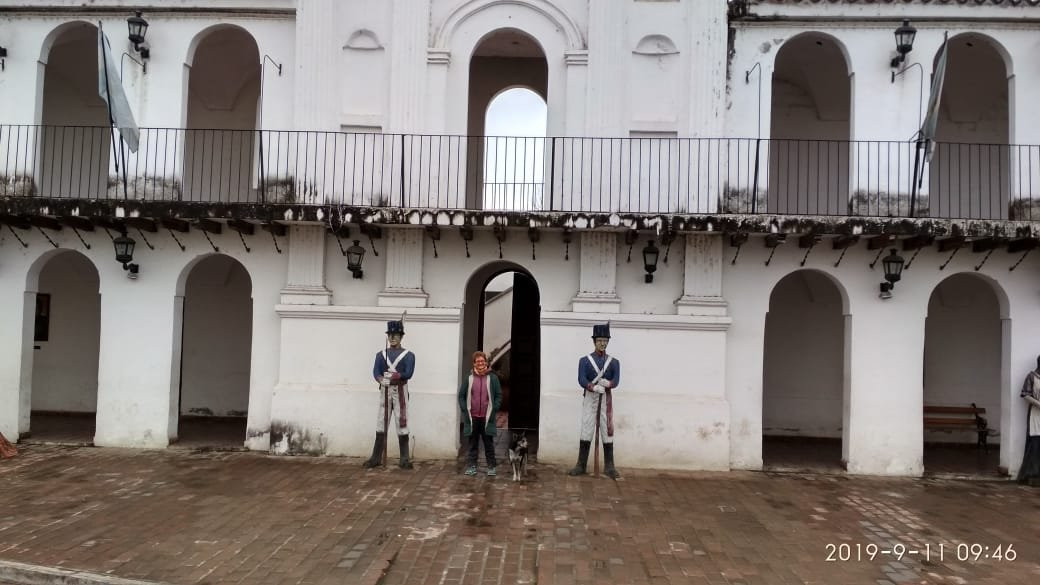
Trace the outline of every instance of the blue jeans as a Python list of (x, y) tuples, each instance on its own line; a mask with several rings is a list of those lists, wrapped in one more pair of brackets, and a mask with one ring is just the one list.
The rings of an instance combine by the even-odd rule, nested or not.
[(487, 434), (485, 426), (486, 422), (485, 418), (480, 418), (474, 417), (472, 420), (472, 431), (469, 437), (469, 447), (467, 461), (468, 466), (475, 467), (479, 451), (479, 441), (483, 438), (484, 450), (488, 467), (496, 467), (496, 461), (494, 447), (494, 437)]

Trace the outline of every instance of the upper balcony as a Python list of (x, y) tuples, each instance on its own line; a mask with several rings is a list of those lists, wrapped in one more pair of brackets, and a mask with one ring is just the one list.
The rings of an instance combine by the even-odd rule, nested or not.
[(478, 137), (290, 131), (214, 130), (143, 128), (137, 154), (114, 149), (112, 129), (101, 127), (2, 125), (0, 129), (0, 194), (6, 214), (85, 215), (172, 217), (230, 217), (261, 220), (317, 220), (352, 213), (354, 217), (378, 215), (379, 222), (458, 223), (452, 211), (495, 215), (510, 224), (568, 225), (575, 227), (662, 219), (695, 226), (720, 220), (771, 223), (862, 219), (969, 220), (995, 222), (1040, 220), (1040, 146), (938, 143), (927, 153), (913, 142), (750, 139), (742, 138), (586, 138)]

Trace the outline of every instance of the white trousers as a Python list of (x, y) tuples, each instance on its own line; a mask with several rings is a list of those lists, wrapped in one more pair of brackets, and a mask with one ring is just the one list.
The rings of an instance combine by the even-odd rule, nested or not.
[(583, 399), (581, 432), (580, 441), (593, 441), (595, 433), (597, 409), (599, 413), (599, 431), (601, 441), (605, 444), (613, 443), (613, 427), (611, 417), (608, 416), (608, 409), (609, 397), (606, 393), (602, 394), (592, 391), (585, 391)]
[[(376, 420), (377, 432), (388, 432), (396, 412), (397, 435), (408, 435), (407, 419), (408, 413), (408, 392), (407, 385), (391, 386), (387, 389), (379, 386), (379, 406)], [(384, 397), (388, 398), (390, 411), (386, 429), (384, 429), (384, 416), (386, 404)]]

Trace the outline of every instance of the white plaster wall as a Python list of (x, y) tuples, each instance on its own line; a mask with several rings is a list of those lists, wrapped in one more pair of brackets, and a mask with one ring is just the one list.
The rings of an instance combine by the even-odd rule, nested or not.
[(504, 346), (511, 338), (512, 311), (513, 305), (513, 292), (511, 287), (485, 304), (483, 342), (483, 350), (489, 353)]
[(841, 294), (828, 278), (812, 271), (798, 271), (781, 280), (772, 292), (769, 311), (766, 316), (763, 374), (763, 434), (768, 435), (781, 435), (841, 438), (844, 353), (844, 322)]
[[(71, 229), (47, 234), (62, 248), (80, 251), (99, 270), (101, 328), (100, 332), (97, 371), (97, 425), (94, 443), (100, 446), (163, 447), (176, 435), (176, 393), (179, 371), (179, 348), (174, 345), (181, 331), (176, 309), (178, 278), (190, 263), (213, 250), (201, 233), (177, 234), (188, 250), (183, 253), (166, 232), (145, 235), (156, 249), (150, 251), (136, 231), (129, 232), (138, 242), (134, 261), (140, 265), (140, 277), (131, 282), (119, 264), (114, 261), (110, 238), (101, 230), (81, 233), (92, 249), (86, 250)], [(40, 260), (54, 253), (49, 243), (36, 231), (19, 233), (29, 247), (15, 246), (9, 234), (0, 238), (0, 262), (11, 277), (0, 280), (0, 296), (9, 301), (2, 313), (4, 324), (0, 338), (8, 356), (0, 369), (1, 432), (11, 437), (28, 430), (32, 365), (32, 339), (35, 287), (27, 293), (26, 279), (31, 269), (40, 270)], [(216, 245), (245, 266), (253, 281), (254, 314), (252, 325), (249, 419), (250, 447), (266, 449), (271, 394), (277, 374), (279, 321), (273, 310), (285, 281), (286, 254), (277, 254), (267, 232), (257, 231), (258, 236), (246, 238), (253, 252), (247, 254), (235, 233), (210, 235)], [(281, 249), (286, 253), (287, 241), (280, 237)]]
[[(989, 428), (999, 431), (1002, 334), (1000, 307), (989, 283), (968, 274), (958, 274), (941, 282), (932, 293), (929, 303), (926, 323), (924, 383), (924, 400), (926, 405), (967, 406), (973, 403), (986, 409), (985, 417)], [(973, 432), (927, 431), (925, 441), (976, 443), (977, 435)], [(991, 438), (990, 443), (999, 442), (999, 438)]]
[[(943, 271), (938, 268), (950, 255), (932, 248), (922, 251), (897, 285), (893, 299), (884, 302), (876, 296), (882, 277), (880, 265), (872, 271), (866, 267), (876, 254), (861, 244), (850, 250), (837, 268), (833, 266), (840, 252), (831, 250), (826, 239), (809, 256), (804, 267), (819, 270), (836, 278), (848, 295), (851, 345), (846, 349), (850, 354), (848, 413), (845, 449), (849, 472), (888, 475), (916, 475), (922, 472), (922, 424), (925, 318), (932, 289), (952, 273), (973, 272), (982, 257), (961, 251)], [(754, 238), (744, 248), (736, 265), (724, 264), (724, 292), (733, 321), (727, 339), (726, 389), (733, 411), (731, 465), (735, 468), (757, 468), (761, 467), (763, 334), (769, 293), (781, 278), (797, 268), (806, 251), (788, 243), (777, 251), (769, 267), (762, 267), (769, 251)], [(1019, 257), (998, 252), (978, 271), (981, 276), (993, 279), (1006, 294), (1011, 311), (1007, 335), (1007, 374), (1001, 373), (1002, 412), (1001, 465), (1013, 473), (1021, 462), (1024, 410), (1017, 395), (1023, 375), (1035, 366), (1035, 344), (1027, 340), (1023, 328), (1033, 326), (1040, 316), (1032, 301), (1038, 290), (1034, 281), (1037, 267), (1027, 262), (1011, 273), (1007, 270)], [(724, 258), (735, 252), (727, 245)]]
[(211, 255), (195, 266), (187, 280), (184, 303), (183, 336), (180, 395), (180, 414), (199, 416), (244, 416), (248, 409), (252, 318), (253, 311), (249, 275), (241, 265), (224, 255)]
[(47, 262), (40, 274), (39, 293), (51, 295), (50, 304), (51, 314), (48, 341), (35, 341), (32, 353), (32, 411), (96, 412), (97, 394), (100, 312), (100, 299), (98, 295), (98, 272), (87, 258), (78, 253), (67, 253), (55, 255)]
[(572, 464), (577, 455), (581, 415), (582, 392), (577, 383), (578, 360), (593, 349), (590, 338), (592, 325), (610, 320), (612, 337), (608, 352), (622, 362), (621, 382), (614, 394), (615, 456), (618, 467), (677, 469), (729, 469), (730, 406), (725, 396), (726, 318), (665, 315), (548, 313), (542, 312), (542, 395), (539, 426), (539, 460), (559, 464)]

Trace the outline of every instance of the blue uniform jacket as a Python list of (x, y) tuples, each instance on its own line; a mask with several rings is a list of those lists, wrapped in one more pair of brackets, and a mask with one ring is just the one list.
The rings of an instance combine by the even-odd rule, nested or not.
[[(397, 371), (400, 375), (401, 380), (406, 383), (412, 376), (414, 372), (415, 358), (415, 354), (412, 352), (405, 356), (397, 366)], [(382, 378), (383, 373), (389, 369), (387, 363), (383, 358), (382, 352), (376, 353), (373, 371), (373, 376), (377, 381)], [(392, 361), (405, 349), (403, 348), (386, 350), (388, 358)]]
[[(596, 377), (596, 371), (588, 362), (586, 355), (580, 358), (578, 366), (578, 384), (582, 389), (587, 390), (589, 385)], [(611, 382), (611, 389), (615, 388), (619, 385), (620, 379), (620, 361), (616, 358), (614, 358), (604, 374), (603, 378)], [(606, 353), (601, 357), (594, 352), (588, 355), (595, 361), (597, 367), (602, 368), (608, 356)]]

